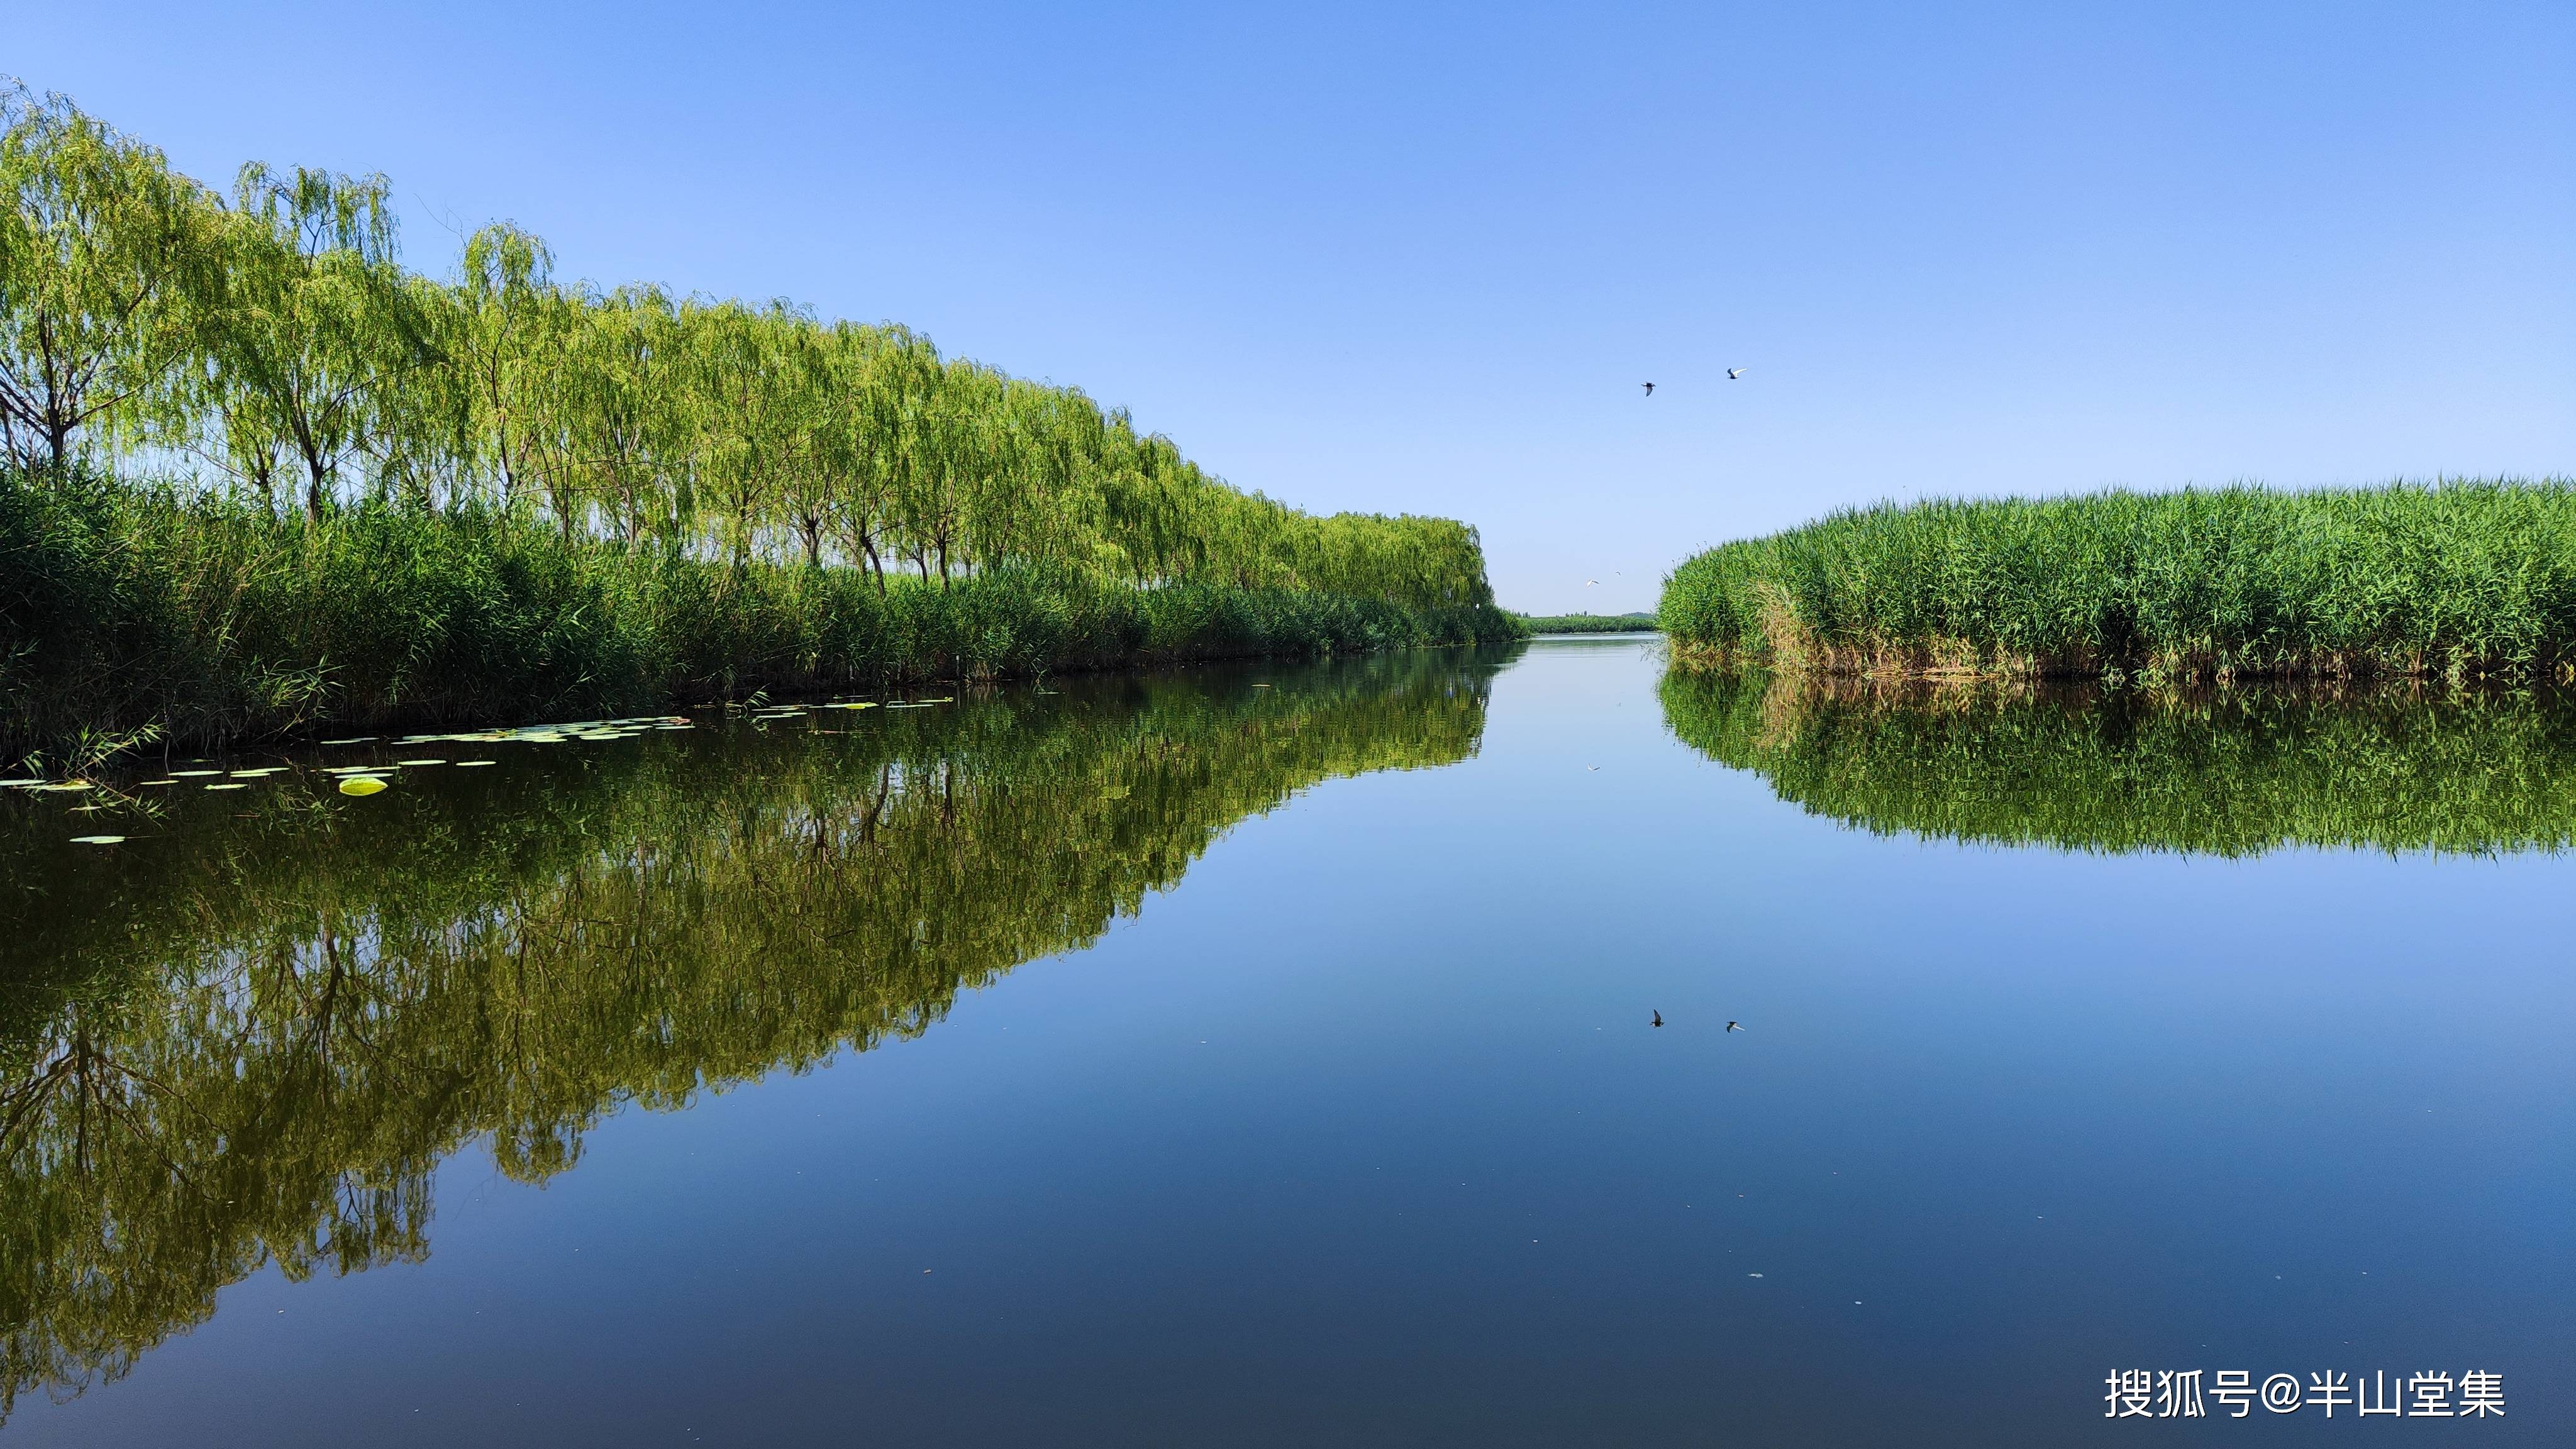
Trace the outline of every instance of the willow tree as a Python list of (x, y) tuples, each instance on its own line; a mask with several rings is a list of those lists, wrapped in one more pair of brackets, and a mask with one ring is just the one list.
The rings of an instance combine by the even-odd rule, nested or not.
[(817, 440), (819, 462), (836, 489), (831, 519), (845, 557), (873, 575), (881, 598), (888, 592), (881, 549), (894, 525), (896, 452), (907, 380), (920, 373), (916, 358), (925, 345), (902, 328), (878, 329), (842, 322), (830, 328), (828, 351), (832, 407), (823, 419), (823, 433)]
[(553, 284), (551, 252), (541, 240), (514, 225), (498, 222), (475, 233), (466, 243), (458, 297), (461, 324), (447, 349), (448, 369), (461, 383), (475, 460), (495, 480), (503, 504), (516, 504), (533, 478), (542, 485), (562, 532), (568, 537), (578, 520), (578, 482), (566, 456), (568, 441), (555, 395), (565, 372), (565, 353), (579, 321), (579, 302)]
[(0, 446), (20, 465), (59, 469), (72, 458), (84, 429), (165, 382), (184, 352), (186, 294), (207, 276), (208, 200), (193, 184), (171, 172), (162, 154), (81, 113), (63, 96), (38, 98), (13, 82), (0, 91), (0, 282)]
[(557, 413), (550, 424), (565, 449), (564, 471), (602, 509), (614, 531), (631, 548), (641, 544), (649, 531), (675, 547), (688, 528), (694, 507), (688, 465), (694, 423), (683, 392), (691, 370), (678, 313), (667, 295), (651, 287), (627, 287), (604, 296), (567, 301), (566, 335), (548, 398)]
[(226, 408), (226, 425), (273, 428), (278, 449), (304, 465), (306, 515), (317, 522), (347, 468), (367, 444), (374, 413), (391, 387), (436, 359), (427, 321), (396, 265), (394, 226), (383, 176), (356, 178), (304, 168), (282, 175), (254, 162), (242, 168), (224, 236), (224, 290), (219, 305), (208, 310), (200, 335), (217, 396), (240, 395), (243, 406)]

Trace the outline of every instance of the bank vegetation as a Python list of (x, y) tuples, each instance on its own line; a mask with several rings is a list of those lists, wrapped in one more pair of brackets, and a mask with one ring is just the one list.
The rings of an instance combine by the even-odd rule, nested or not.
[(1514, 636), (1492, 599), (1475, 530), (1437, 517), (1308, 514), (1224, 484), (1159, 436), (1081, 393), (950, 356), (902, 326), (826, 319), (807, 308), (566, 281), (540, 238), (506, 222), (475, 232), (441, 276), (404, 266), (386, 178), (248, 164), (222, 193), (61, 97), (0, 89), (0, 666), (0, 754), (160, 732), (198, 735), (538, 709), (592, 712), (682, 692)]
[(2513, 679), (2567, 676), (2576, 659), (2576, 485), (2558, 481), (2458, 481), (2294, 493), (2247, 487), (2151, 494), (2117, 491), (2050, 499), (1946, 500), (1848, 510), (1772, 536), (1726, 544), (1687, 560), (1668, 578), (1659, 617), (1683, 666), (1753, 663), (1791, 671), (1883, 677), (1992, 676), (2222, 680), (2251, 677)]

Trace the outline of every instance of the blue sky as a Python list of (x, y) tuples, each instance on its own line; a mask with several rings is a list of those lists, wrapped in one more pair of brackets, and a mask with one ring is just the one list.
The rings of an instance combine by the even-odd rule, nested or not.
[(2262, 481), (2293, 487), (2447, 473), (2576, 474), (2576, 5), (1411, 6), (215, 5), (42, 7), (11, 16), (0, 66), (161, 144), (184, 170), (222, 184), (245, 158), (389, 173), (413, 265), (444, 271), (463, 229), (509, 217), (549, 238), (567, 275), (810, 303), (828, 315), (907, 322), (957, 352), (1123, 405), (1227, 479), (1307, 508), (1447, 513), (1480, 526), (1504, 603), (1537, 610), (1651, 608), (1660, 576), (1693, 548), (1878, 498)]

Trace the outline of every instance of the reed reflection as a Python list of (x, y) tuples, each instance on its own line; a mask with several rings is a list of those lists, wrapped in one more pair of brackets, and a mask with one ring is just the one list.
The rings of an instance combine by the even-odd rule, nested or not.
[(599, 746), (520, 750), (488, 770), (406, 772), (384, 796), (346, 802), (316, 773), (288, 774), (263, 792), (173, 798), (155, 829), (104, 855), (65, 845), (61, 819), (28, 805), (0, 819), (8, 879), (0, 936), (0, 1413), (29, 1390), (65, 1395), (119, 1375), (155, 1343), (212, 1315), (217, 1290), (273, 1262), (294, 1279), (417, 1259), (429, 1253), (434, 1168), (481, 1137), (508, 1176), (537, 1182), (574, 1167), (586, 1129), (625, 1103), (679, 1109), (701, 1093), (927, 1030), (959, 996), (1033, 958), (1081, 948), (1180, 876), (1219, 833), (1322, 779), (1459, 761), (1478, 748), (1494, 659), (1418, 653), (1276, 671), (1081, 682), (927, 709), (832, 712)]
[(1784, 801), (1874, 832), (2112, 853), (2163, 851), (2243, 857), (2291, 846), (2476, 854), (2563, 849), (2576, 840), (2576, 703), (2555, 692), (2494, 692), (2399, 686), (2373, 689), (2270, 686), (2168, 691), (2130, 687), (1897, 684), (1758, 672), (1702, 674), (1674, 671), (1660, 685), (1667, 723), (1680, 739), (1718, 762), (1761, 774)]

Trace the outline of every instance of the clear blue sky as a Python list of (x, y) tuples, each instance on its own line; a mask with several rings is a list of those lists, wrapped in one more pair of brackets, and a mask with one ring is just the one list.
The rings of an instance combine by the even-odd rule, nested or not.
[(444, 271), (460, 230), (508, 217), (551, 239), (567, 275), (811, 303), (828, 315), (907, 322), (957, 352), (1125, 405), (1223, 477), (1307, 508), (1449, 513), (1481, 526), (1504, 603), (1538, 610), (1651, 607), (1661, 574), (1695, 547), (1881, 497), (2259, 481), (2299, 486), (2450, 473), (2576, 473), (2576, 4), (1504, 6), (539, 5), (18, 6), (0, 40), (0, 70), (73, 97), (220, 185), (245, 158), (389, 173), (413, 265)]

